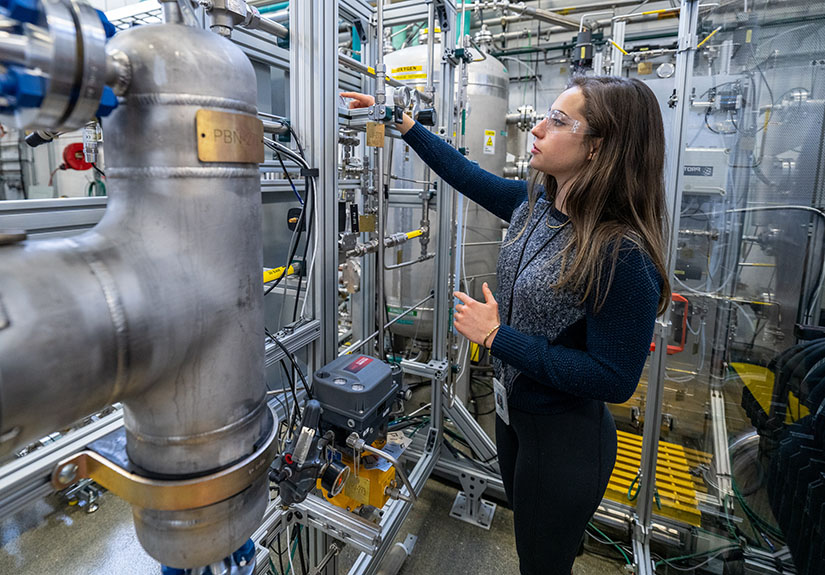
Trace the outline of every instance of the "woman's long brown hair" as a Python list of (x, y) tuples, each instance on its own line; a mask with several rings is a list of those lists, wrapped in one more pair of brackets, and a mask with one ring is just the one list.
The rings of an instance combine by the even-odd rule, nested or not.
[[(640, 80), (606, 76), (598, 77), (579, 76), (570, 81), (569, 87), (579, 87), (585, 98), (584, 116), (589, 126), (585, 146), (599, 140), (597, 151), (573, 180), (565, 200), (564, 209), (569, 215), (574, 232), (570, 242), (560, 251), (561, 265), (560, 279), (552, 288), (565, 287), (581, 294), (582, 303), (595, 294), (595, 311), (603, 306), (612, 281), (623, 240), (630, 240), (649, 256), (663, 281), (657, 313), (662, 314), (669, 308), (671, 289), (665, 263), (668, 225), (663, 175), (665, 140), (659, 104), (650, 88)], [(548, 202), (554, 202), (558, 189), (555, 177), (534, 171), (528, 185), (529, 208), (532, 212), (538, 195), (537, 184), (543, 184)]]

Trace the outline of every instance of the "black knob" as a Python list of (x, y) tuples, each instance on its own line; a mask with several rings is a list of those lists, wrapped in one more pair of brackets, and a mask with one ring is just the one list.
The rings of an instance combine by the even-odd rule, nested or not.
[(423, 125), (428, 126), (435, 126), (437, 121), (437, 116), (435, 108), (428, 108), (419, 110), (416, 116), (416, 120)]

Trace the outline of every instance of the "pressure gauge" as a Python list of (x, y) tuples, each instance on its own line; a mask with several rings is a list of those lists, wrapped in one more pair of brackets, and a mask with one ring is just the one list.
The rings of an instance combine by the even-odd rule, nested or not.
[(393, 93), (393, 97), (394, 105), (399, 107), (405, 109), (410, 105), (411, 99), (411, 91), (409, 87), (404, 86), (402, 87), (395, 87)]

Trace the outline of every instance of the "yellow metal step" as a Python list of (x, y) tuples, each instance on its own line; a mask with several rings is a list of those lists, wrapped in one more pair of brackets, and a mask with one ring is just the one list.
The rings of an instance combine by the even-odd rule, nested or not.
[[(654, 514), (674, 519), (695, 526), (701, 526), (701, 513), (698, 509), (698, 493), (707, 493), (701, 478), (689, 473), (700, 464), (709, 464), (712, 458), (710, 454), (660, 440), (657, 464), (656, 485), (662, 508), (654, 510)], [(617, 431), (618, 447), (617, 460), (605, 495), (607, 499), (626, 504), (630, 503), (628, 499), (628, 491), (633, 484), (634, 490), (639, 486), (634, 484), (640, 465), (642, 448), (642, 437), (622, 431)]]

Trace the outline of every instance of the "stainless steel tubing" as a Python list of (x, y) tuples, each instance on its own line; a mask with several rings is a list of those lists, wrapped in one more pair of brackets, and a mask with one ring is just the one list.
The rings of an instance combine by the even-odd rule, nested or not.
[[(417, 304), (407, 309), (403, 312), (392, 319), (385, 325), (385, 329), (388, 328), (401, 319), (434, 297), (432, 293)], [(370, 341), (380, 333), (376, 330), (373, 334), (349, 346), (343, 351), (338, 354), (339, 357), (350, 353), (357, 349), (358, 349)]]
[[(251, 455), (273, 423), (265, 400), (263, 322), (261, 278), (262, 260), (260, 177), (256, 163), (200, 163), (194, 119), (198, 110), (229, 112), (255, 118), (255, 73), (244, 53), (230, 42), (204, 30), (171, 24), (134, 27), (110, 39), (109, 47), (125, 53), (131, 63), (132, 80), (119, 108), (104, 120), (107, 147), (108, 207), (100, 224), (75, 239), (28, 241), (0, 248), (0, 452), (9, 453), (13, 448), (51, 432), (115, 401), (123, 401), (129, 460), (156, 478), (200, 477)], [(255, 529), (266, 505), (266, 475), (256, 484), (218, 504), (189, 511), (134, 510), (137, 535), (149, 554), (167, 565), (184, 568), (207, 565), (233, 553)]]
[(278, 22), (272, 20), (261, 15), (256, 21), (255, 28), (259, 29), (283, 39), (288, 38), (290, 30)]
[(365, 451), (384, 458), (391, 463), (400, 477), (404, 485), (408, 490), (410, 497), (413, 503), (417, 498), (417, 493), (413, 486), (410, 482), (404, 469), (397, 459), (385, 451), (374, 447), (365, 442), (357, 433), (352, 433), (346, 440), (347, 444), (359, 453)]
[(418, 257), (417, 259), (399, 263), (395, 264), (385, 265), (384, 268), (386, 270), (393, 270), (400, 269), (406, 267), (429, 260), (435, 257), (435, 253), (428, 253)]
[[(376, 76), (374, 69), (344, 54), (338, 54), (339, 63), (362, 74), (372, 77)], [(406, 84), (391, 78), (386, 78), (385, 80), (386, 84), (395, 87), (402, 87)], [(432, 103), (432, 97), (430, 97), (425, 94), (419, 94), (422, 100), (428, 103)]]
[[(524, 2), (513, 3), (506, 0), (486, 0), (488, 1), (476, 2), (472, 7), (491, 8), (497, 8), (511, 11), (531, 18), (537, 20), (561, 26), (569, 30), (578, 30), (580, 24), (572, 19), (564, 17), (557, 13), (547, 10), (526, 5)], [(500, 22), (493, 22), (495, 24)]]
[(435, 6), (433, 1), (428, 2), (427, 45), (427, 81), (425, 94), (429, 97), (431, 102), (434, 100), (434, 71), (435, 67), (434, 60), (435, 20)]

